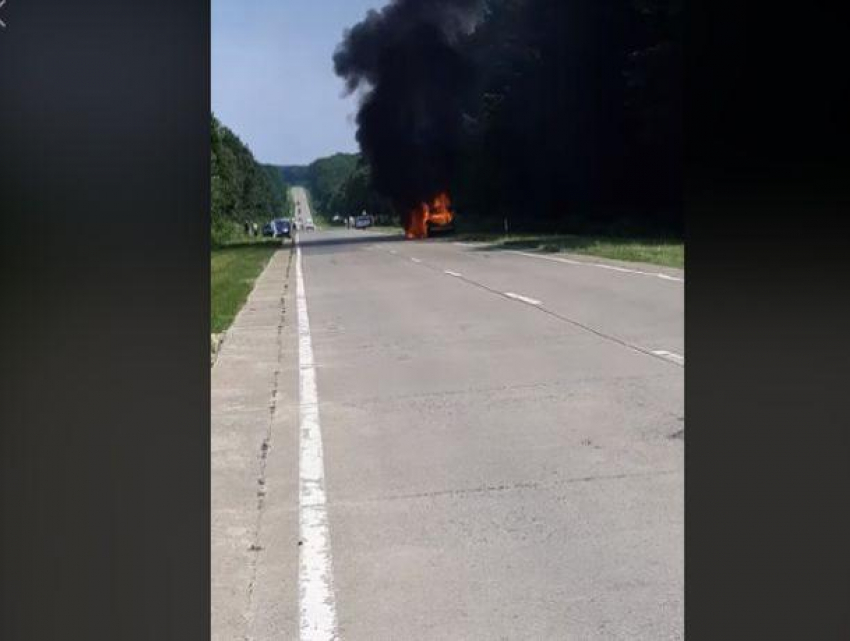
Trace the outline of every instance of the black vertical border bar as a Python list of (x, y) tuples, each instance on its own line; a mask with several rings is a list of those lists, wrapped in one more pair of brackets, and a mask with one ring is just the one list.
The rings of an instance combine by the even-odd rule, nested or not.
[(210, 6), (208, 0), (43, 0), (39, 2), (8, 0), (0, 11), (7, 28), (0, 30), (0, 438), (0, 639), (206, 639), (209, 635), (209, 229)]
[(689, 640), (850, 639), (850, 410), (847, 387), (850, 376), (850, 297), (846, 224), (848, 196), (846, 78), (843, 23), (824, 2), (801, 5), (703, 0), (688, 3), (686, 44), (687, 270), (686, 301), (686, 636)]

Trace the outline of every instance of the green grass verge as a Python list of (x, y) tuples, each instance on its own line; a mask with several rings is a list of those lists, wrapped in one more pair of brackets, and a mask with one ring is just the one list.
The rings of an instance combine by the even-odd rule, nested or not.
[(494, 250), (505, 249), (530, 250), (554, 253), (561, 252), (596, 256), (606, 258), (625, 261), (641, 262), (671, 267), (684, 268), (684, 241), (676, 239), (652, 239), (605, 237), (599, 236), (518, 234), (510, 235), (487, 233), (463, 233), (456, 236), (456, 240), (488, 243), (484, 248)]
[(251, 240), (212, 249), (211, 254), (211, 333), (217, 334), (227, 329), (246, 300), (253, 286), (254, 282), (275, 252), (281, 248), (281, 240)]

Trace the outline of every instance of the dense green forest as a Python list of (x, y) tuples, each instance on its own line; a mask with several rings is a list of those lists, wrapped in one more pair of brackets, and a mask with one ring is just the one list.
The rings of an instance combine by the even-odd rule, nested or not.
[(389, 200), (379, 195), (371, 186), (370, 169), (359, 154), (338, 153), (330, 156), (317, 159), (307, 166), (286, 166), (278, 168), (281, 174), (289, 184), (296, 184), (308, 188), (316, 215), (328, 220), (337, 215), (343, 216), (356, 215), (364, 210), (377, 217), (381, 223), (389, 223), (398, 222)]
[(288, 184), (296, 186), (307, 186), (309, 181), (309, 165), (289, 165), (287, 166), (279, 166), (278, 168), (283, 178)]
[(489, 2), (482, 23), (463, 45), (476, 70), (478, 85), (465, 99), (467, 118), (460, 141), (459, 168), (454, 177), (458, 199), (470, 208), (496, 218), (509, 217), (525, 227), (569, 231), (660, 232), (678, 234), (683, 233), (681, 101), (682, 83), (681, 0), (621, 0), (548, 2), (544, 0), (499, 0)]
[(287, 185), (279, 168), (258, 163), (249, 149), (232, 131), (221, 124), (213, 114), (211, 120), (211, 237), (214, 247), (241, 238), (245, 221), (261, 225), (273, 218), (291, 215), (291, 206)]
[(515, 230), (681, 234), (683, 230), (682, 191), (682, 9), (680, 0), (447, 0), (427, 5), (411, 0), (396, 0), (349, 30), (334, 57), (335, 68), (352, 92), (362, 92), (357, 138), (374, 187), (401, 211), (447, 188), (459, 213), (458, 224), (497, 225), (507, 217)]
[(336, 187), (326, 202), (325, 209), (333, 215), (357, 215), (364, 211), (376, 218), (378, 224), (398, 224), (399, 219), (390, 200), (378, 193), (372, 188), (370, 167), (358, 156), (358, 163), (354, 168)]
[(313, 205), (318, 215), (328, 218), (339, 212), (332, 211), (332, 204), (337, 193), (345, 182), (356, 169), (359, 158), (354, 154), (337, 153), (331, 156), (318, 159), (311, 163), (308, 168), (308, 187), (310, 191)]

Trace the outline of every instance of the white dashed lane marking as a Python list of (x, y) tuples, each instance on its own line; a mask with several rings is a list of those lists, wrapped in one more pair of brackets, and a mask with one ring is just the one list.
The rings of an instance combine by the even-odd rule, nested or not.
[[(542, 301), (513, 292), (503, 292), (470, 278), (464, 277), (461, 273), (446, 269), (442, 270), (444, 274), (461, 279), (465, 282), (494, 294), (521, 302), (609, 341), (616, 343), (635, 351), (684, 367), (685, 356), (665, 350), (652, 350), (616, 337), (546, 308)], [(563, 258), (540, 256), (523, 252), (510, 251), (506, 253), (512, 253), (561, 262), (585, 266), (596, 266), (615, 271), (655, 276), (669, 280), (682, 281), (684, 280), (666, 274), (645, 272), (633, 270), (618, 266), (590, 263)], [(425, 267), (438, 271), (439, 267), (433, 267), (423, 263)], [(412, 262), (422, 263), (420, 259), (409, 257)], [(466, 245), (456, 241), (455, 245)]]
[(541, 301), (518, 294), (511, 292), (505, 292), (504, 294), (505, 296), (534, 306), (538, 306), (543, 305)]
[(656, 355), (681, 365), (685, 365), (685, 356), (678, 354), (665, 350), (653, 350), (652, 353)]

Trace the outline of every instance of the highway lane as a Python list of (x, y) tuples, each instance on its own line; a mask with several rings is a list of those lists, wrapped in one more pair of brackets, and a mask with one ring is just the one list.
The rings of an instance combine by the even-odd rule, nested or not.
[(585, 257), (542, 254), (534, 252), (492, 251), (484, 245), (431, 241), (419, 244), (399, 243), (385, 249), (393, 255), (416, 260), (418, 264), (452, 272), (496, 291), (514, 293), (539, 302), (541, 307), (600, 332), (652, 351), (665, 350), (684, 356), (684, 276), (681, 270)]
[[(350, 639), (606, 638), (637, 639), (678, 638), (683, 631), (683, 367), (634, 348), (683, 354), (683, 283), (619, 271), (549, 262), (518, 255), (488, 253), (451, 243), (407, 242), (363, 232), (336, 231), (301, 235), (306, 296), (309, 305), (322, 427), (336, 606), (340, 633)], [(506, 297), (512, 292), (541, 305)]]
[[(411, 242), (370, 231), (300, 231), (297, 249), (284, 242), (227, 334), (212, 372), (212, 594), (214, 639), (667, 639), (683, 637), (684, 333), (683, 272), (583, 257), (563, 262), (442, 241)], [(303, 190), (292, 190), (304, 219), (310, 214)]]

